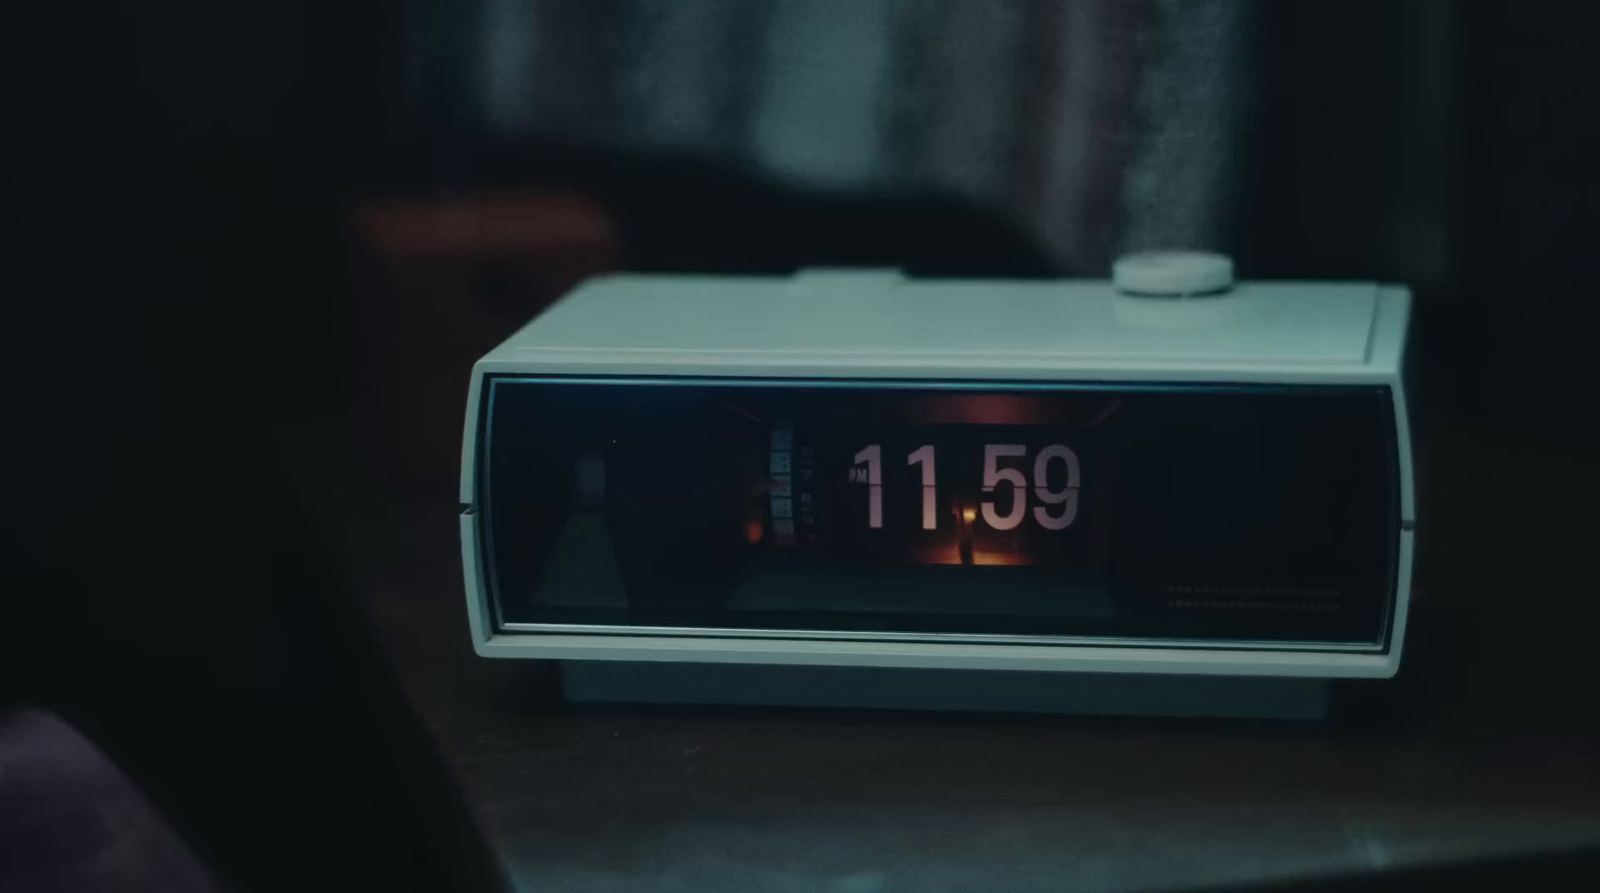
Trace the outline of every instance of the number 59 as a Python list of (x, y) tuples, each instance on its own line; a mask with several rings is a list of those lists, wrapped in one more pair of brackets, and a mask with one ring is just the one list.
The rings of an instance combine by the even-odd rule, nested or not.
[[(1033, 493), (1040, 505), (1034, 507), (1033, 516), (1040, 526), (1049, 530), (1061, 530), (1071, 525), (1075, 519), (1078, 507), (1080, 476), (1079, 460), (1074, 451), (1064, 445), (1054, 444), (1042, 448), (1035, 457), (1033, 464)], [(1028, 483), (1021, 469), (1000, 467), (1000, 459), (1026, 457), (1026, 446), (1011, 444), (985, 444), (982, 489), (991, 499), (983, 502), (981, 508), (984, 521), (996, 530), (1012, 530), (1022, 523), (1027, 507)], [(1058, 489), (1052, 489), (1047, 485), (1050, 462), (1060, 459), (1066, 467), (1066, 484)], [(1002, 482), (1011, 486), (1010, 509), (1002, 515), (992, 500), (995, 490)], [(1048, 506), (1060, 506), (1059, 514), (1051, 514)]]

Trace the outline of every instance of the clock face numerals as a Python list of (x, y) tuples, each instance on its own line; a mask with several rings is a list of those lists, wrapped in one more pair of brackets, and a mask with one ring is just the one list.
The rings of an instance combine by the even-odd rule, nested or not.
[[(1068, 529), (1077, 518), (1081, 483), (1081, 469), (1077, 453), (1067, 445), (1051, 444), (1038, 449), (1029, 460), (1029, 447), (1019, 444), (983, 444), (980, 491), (961, 501), (965, 504), (979, 504), (983, 523), (997, 531), (1015, 530), (1030, 518), (1042, 530), (1057, 531)], [(866, 526), (872, 530), (884, 528), (884, 501), (883, 446), (869, 443), (854, 454), (847, 481), (867, 488)], [(939, 482), (939, 451), (935, 444), (924, 444), (906, 454), (906, 465), (916, 469), (921, 493), (919, 519), (921, 530), (938, 530)]]

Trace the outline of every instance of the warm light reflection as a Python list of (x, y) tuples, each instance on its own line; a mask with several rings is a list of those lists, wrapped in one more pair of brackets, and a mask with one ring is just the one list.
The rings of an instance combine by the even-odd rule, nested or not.
[(955, 544), (930, 546), (912, 547), (907, 550), (906, 558), (909, 562), (917, 564), (950, 565), (958, 565), (962, 563), (959, 548)]
[(1012, 424), (1017, 425), (1047, 423), (1052, 420), (1060, 402), (1059, 398), (1047, 399), (1036, 396), (996, 394), (974, 395), (943, 393), (909, 401), (907, 407), (910, 420), (921, 423), (946, 424)]
[[(910, 563), (933, 565), (963, 565), (959, 544), (949, 544), (936, 546), (914, 547), (907, 551), (906, 558)], [(970, 564), (978, 566), (1028, 566), (1036, 563), (1029, 556), (1019, 553), (986, 551), (974, 548)]]
[(987, 552), (974, 549), (973, 564), (981, 566), (1027, 566), (1033, 564), (1028, 556), (1017, 553)]
[(969, 507), (963, 510), (962, 515), (964, 521), (971, 523), (975, 521), (977, 514), (976, 509)]

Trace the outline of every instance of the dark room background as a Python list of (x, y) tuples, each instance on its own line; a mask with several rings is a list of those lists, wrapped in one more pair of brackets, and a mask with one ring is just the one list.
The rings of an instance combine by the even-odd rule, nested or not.
[(33, 3), (8, 15), (6, 377), (9, 480), (0, 600), (0, 706), (36, 705), (71, 721), (138, 784), (209, 865), (239, 889), (273, 889), (322, 865), (329, 887), (438, 886), (475, 859), (470, 842), (440, 831), (458, 810), (390, 679), (341, 568), (317, 537), (317, 496), (297, 481), (290, 432), (305, 424), (344, 426), (391, 487), (450, 501), (469, 364), (582, 276), (613, 269), (787, 272), (803, 266), (890, 265), (924, 276), (1104, 276), (1117, 253), (1164, 246), (1230, 252), (1244, 278), (1348, 278), (1403, 282), (1415, 289), (1423, 412), (1490, 439), (1534, 438), (1588, 450), (1600, 412), (1594, 285), (1594, 6), (1556, 3), (841, 0), (814, 3), (504, 0), (315, 3), (248, 1), (78, 7)]

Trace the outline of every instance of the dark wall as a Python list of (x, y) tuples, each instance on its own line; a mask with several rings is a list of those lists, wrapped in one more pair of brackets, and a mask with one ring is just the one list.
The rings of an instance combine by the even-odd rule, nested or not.
[(8, 179), (4, 375), (9, 474), (0, 563), (0, 711), (25, 704), (56, 712), (85, 733), (146, 792), (225, 882), (237, 889), (408, 889), (438, 877), (408, 734), (413, 724), (365, 626), (344, 573), (312, 536), (309, 507), (295, 501), (271, 429), (281, 407), (341, 379), (352, 320), (342, 208), (379, 133), (371, 83), (389, 65), (384, 4), (187, 3), (82, 8), (35, 4), (8, 25)]
[(1526, 425), (1552, 435), (1593, 434), (1600, 426), (1600, 349), (1600, 304), (1594, 300), (1595, 220), (1600, 208), (1596, 169), (1600, 153), (1600, 120), (1591, 111), (1600, 66), (1592, 40), (1600, 30), (1600, 7), (1586, 3), (1501, 3), (1472, 4), (1462, 12), (1461, 119), (1457, 148), (1461, 159), (1455, 179), (1460, 240), (1453, 258), (1463, 303), (1484, 314), (1489, 330), (1478, 365), (1485, 419)]

